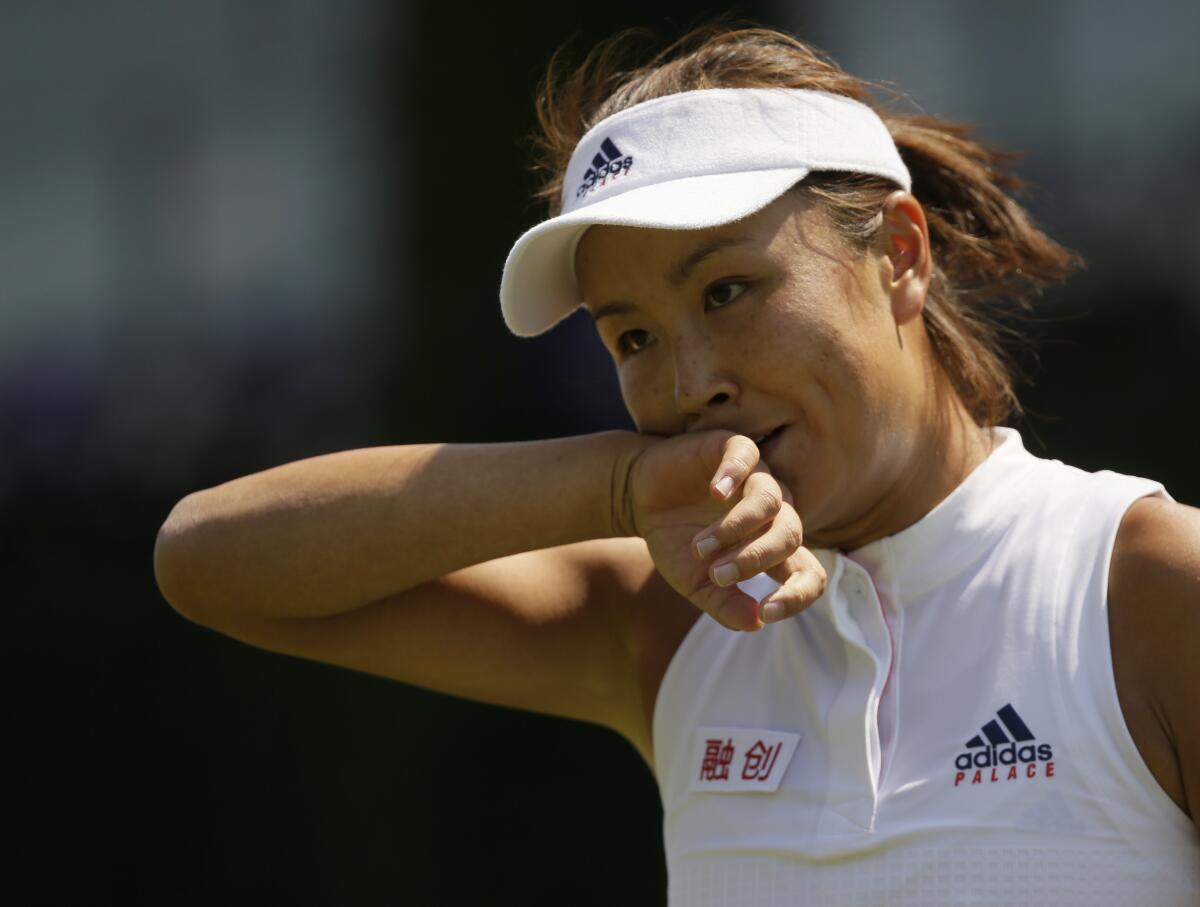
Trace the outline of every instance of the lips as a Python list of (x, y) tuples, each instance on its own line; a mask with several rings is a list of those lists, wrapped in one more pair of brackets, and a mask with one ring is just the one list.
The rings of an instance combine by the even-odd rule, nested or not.
[(771, 449), (782, 433), (786, 426), (779, 426), (756, 439), (756, 443), (761, 453), (765, 454)]

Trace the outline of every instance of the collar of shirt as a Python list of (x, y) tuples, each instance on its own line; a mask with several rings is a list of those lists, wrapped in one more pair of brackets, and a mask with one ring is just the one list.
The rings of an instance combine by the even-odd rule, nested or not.
[(1002, 439), (988, 457), (968, 475), (961, 484), (919, 521), (902, 531), (842, 554), (867, 569), (878, 586), (892, 590), (895, 605), (917, 599), (955, 576), (974, 563), (998, 542), (1025, 505), (1021, 476), (1037, 466), (1038, 459), (1025, 449), (1020, 434), (1014, 429), (1001, 427), (992, 429)]

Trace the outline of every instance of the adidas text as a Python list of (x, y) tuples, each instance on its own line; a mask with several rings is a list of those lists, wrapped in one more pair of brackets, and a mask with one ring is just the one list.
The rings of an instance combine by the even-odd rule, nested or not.
[(960, 770), (968, 770), (972, 768), (989, 768), (995, 766), (1009, 766), (1018, 763), (1030, 763), (1038, 761), (1049, 761), (1053, 759), (1051, 744), (1029, 744), (1018, 747), (1015, 742), (1005, 747), (989, 747), (973, 752), (964, 752), (955, 759), (955, 767)]
[(980, 732), (966, 742), (967, 751), (960, 753), (955, 760), (954, 786), (1010, 781), (1022, 778), (1053, 777), (1055, 768), (1053, 748), (1050, 743), (1037, 743), (1034, 734), (1010, 703), (998, 710), (993, 718), (983, 725)]

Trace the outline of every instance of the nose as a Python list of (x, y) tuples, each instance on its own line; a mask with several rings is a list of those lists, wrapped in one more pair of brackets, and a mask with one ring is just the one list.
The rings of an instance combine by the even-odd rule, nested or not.
[(677, 411), (684, 416), (699, 420), (720, 407), (736, 400), (738, 393), (738, 385), (729, 370), (723, 367), (708, 345), (690, 344), (686, 346), (676, 344), (675, 355), (675, 400)]

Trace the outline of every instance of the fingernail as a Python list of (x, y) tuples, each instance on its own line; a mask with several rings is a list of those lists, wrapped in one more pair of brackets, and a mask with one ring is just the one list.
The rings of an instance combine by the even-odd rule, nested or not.
[(716, 484), (716, 489), (722, 497), (726, 497), (732, 492), (734, 484), (733, 478), (729, 476), (723, 476)]
[(725, 587), (732, 584), (737, 581), (739, 571), (735, 563), (726, 563), (714, 568), (712, 572), (712, 576), (717, 585)]
[(786, 616), (784, 603), (780, 601), (768, 601), (763, 604), (761, 612), (761, 617), (764, 622), (772, 622), (783, 618)]
[(698, 557), (702, 559), (709, 556), (719, 548), (719, 542), (715, 537), (709, 536), (699, 541), (696, 545), (696, 550)]

